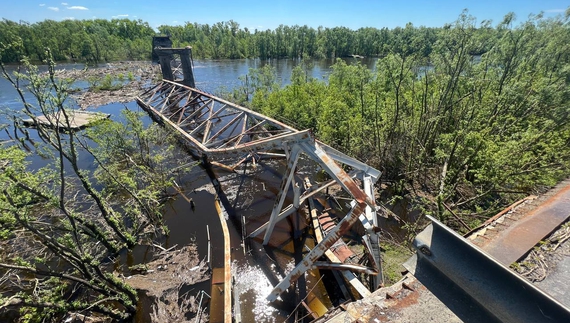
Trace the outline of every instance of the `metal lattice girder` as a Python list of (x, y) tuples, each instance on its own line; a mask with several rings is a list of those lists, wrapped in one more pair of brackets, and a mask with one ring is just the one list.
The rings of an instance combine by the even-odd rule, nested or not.
[(277, 300), (278, 296), (286, 290), (294, 282), (307, 272), (322, 255), (341, 237), (349, 230), (352, 225), (358, 221), (359, 215), (363, 213), (366, 205), (366, 203), (362, 202), (353, 207), (349, 212), (329, 233), (320, 243), (315, 246), (293, 270), (276, 286), (267, 298), (267, 300), (271, 302)]
[(285, 172), (276, 202), (271, 214), (270, 219), (268, 223), (268, 227), (265, 233), (263, 244), (266, 245), (268, 244), (274, 227), (278, 219), (277, 218), (281, 210), (287, 194), (290, 185), (293, 180), (297, 163), (301, 149), (298, 145), (293, 145), (288, 155), (289, 155), (286, 172)]
[[(244, 160), (254, 155), (263, 153), (287, 157), (287, 167), (269, 220), (249, 235), (256, 236), (264, 232), (264, 245), (269, 243), (275, 224), (291, 215), (307, 200), (330, 185), (339, 184), (354, 200), (353, 208), (302, 261), (287, 276), (274, 290), (268, 299), (273, 300), (303, 274), (331, 247), (361, 218), (371, 239), (367, 239), (374, 265), (374, 271), (378, 268), (379, 258), (374, 227), (377, 223), (373, 189), (373, 185), (379, 178), (381, 172), (316, 140), (308, 130), (299, 131), (276, 120), (196, 89), (170, 81), (166, 79), (137, 98), (137, 103), (156, 119), (176, 130), (191, 146), (210, 159), (230, 157), (237, 157)], [(312, 191), (301, 194), (300, 189), (293, 181), (297, 162), (301, 153), (318, 163), (331, 176), (332, 181)], [(294, 198), (292, 204), (284, 206), (287, 194), (293, 184)], [(338, 163), (348, 166), (352, 169), (349, 174)], [(346, 266), (331, 264), (332, 268), (347, 269)], [(359, 179), (364, 186), (360, 188), (355, 179)], [(367, 270), (357, 267), (351, 269)]]
[[(368, 214), (367, 218), (369, 223), (375, 223), (376, 219), (375, 205), (372, 187), (366, 192), (358, 186), (351, 175), (347, 174), (325, 151), (319, 143), (308, 139), (295, 146), (300, 148), (302, 152), (318, 163), (331, 177), (334, 180), (329, 184), (340, 184), (345, 190), (349, 194), (356, 200), (366, 201)], [(251, 233), (250, 236), (254, 237), (265, 231), (264, 245), (268, 242), (267, 238), (271, 235), (273, 226), (278, 222), (284, 219), (299, 208), (291, 204), (282, 210), (282, 204), (276, 204), (273, 210), (270, 220)], [(283, 194), (287, 194), (288, 187), (293, 178), (290, 173), (291, 169), (289, 166), (292, 160), (290, 155), (287, 170), (288, 176), (284, 177), (278, 197), (278, 199), (284, 198)], [(308, 198), (314, 195), (323, 188), (314, 191), (300, 197), (301, 204)], [(366, 181), (363, 183), (371, 185), (371, 181)], [(367, 226), (372, 230), (373, 226)], [(375, 265), (380, 262), (374, 261)], [(378, 258), (374, 255), (374, 259)]]
[(282, 150), (284, 142), (291, 143), (301, 141), (310, 137), (309, 130), (299, 131), (278, 121), (248, 109), (216, 97), (205, 92), (170, 81), (165, 80), (136, 99), (141, 107), (177, 130), (198, 150), (211, 157), (236, 155), (261, 151)]
[(369, 177), (372, 183), (375, 183), (380, 178), (381, 172), (368, 165), (348, 156), (341, 152), (319, 141), (317, 141), (320, 148), (331, 158), (336, 161), (349, 166), (354, 169), (359, 170), (358, 175), (359, 180), (364, 180), (365, 177)]
[(348, 192), (351, 194), (355, 201), (350, 211), (326, 236), (321, 242), (317, 244), (293, 270), (276, 286), (267, 298), (270, 301), (275, 301), (279, 295), (283, 292), (302, 275), (314, 266), (315, 262), (349, 230), (353, 224), (360, 220), (358, 218), (366, 212), (366, 206), (375, 211), (375, 201), (365, 193), (356, 183), (321, 147), (317, 142), (312, 143), (304, 142), (300, 145), (306, 154), (314, 160), (339, 184)]

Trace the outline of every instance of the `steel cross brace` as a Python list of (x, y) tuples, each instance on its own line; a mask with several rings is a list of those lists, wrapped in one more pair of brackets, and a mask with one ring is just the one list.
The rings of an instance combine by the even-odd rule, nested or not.
[[(303, 153), (316, 162), (332, 177), (331, 183), (337, 183), (354, 198), (353, 209), (341, 221), (278, 286), (272, 295), (277, 298), (279, 288), (286, 288), (304, 272), (304, 268), (312, 267), (315, 261), (361, 218), (367, 230), (367, 234), (364, 238), (373, 258), (372, 262), (379, 267), (380, 258), (375, 229), (377, 225), (373, 186), (380, 176), (379, 171), (340, 152), (322, 143), (315, 141), (309, 130), (299, 131), (278, 121), (193, 88), (166, 80), (137, 98), (138, 104), (144, 109), (163, 123), (176, 130), (186, 142), (208, 157), (226, 157), (279, 150), (283, 150), (287, 158), (287, 169), (283, 177), (280, 190), (268, 221), (249, 236), (256, 236), (265, 231), (263, 243), (268, 244), (276, 223), (286, 218), (300, 207), (306, 199), (312, 197), (311, 193), (301, 196), (300, 189), (294, 182), (294, 175), (299, 155)], [(294, 195), (293, 204), (282, 208), (292, 182)], [(352, 167), (353, 170), (349, 176), (336, 162)], [(360, 188), (352, 178), (356, 177), (362, 181), (364, 189)], [(225, 118), (221, 125), (215, 126), (215, 119)], [(165, 114), (167, 106), (169, 111), (176, 111), (169, 115)], [(194, 123), (196, 127), (191, 129)]]
[[(294, 178), (297, 163), (301, 149), (299, 145), (296, 144), (291, 147), (287, 164), (287, 168), (285, 174), (283, 177), (279, 193), (277, 197), (276, 203), (272, 211), (271, 216), (266, 229), (263, 244), (266, 245), (268, 244), (275, 225), (277, 221), (277, 218), (285, 200), (290, 185)], [(288, 151), (287, 147), (285, 150)]]
[(308, 270), (309, 270), (320, 257), (359, 220), (360, 215), (365, 214), (367, 205), (373, 210), (375, 210), (375, 201), (362, 190), (361, 190), (351, 177), (315, 142), (312, 144), (303, 141), (300, 145), (305, 153), (320, 164), (322, 168), (346, 190), (352, 195), (356, 202), (348, 213), (327, 235), (320, 243), (315, 246), (295, 268), (276, 286), (267, 298), (270, 301), (275, 301), (279, 295), (283, 292), (295, 281)]

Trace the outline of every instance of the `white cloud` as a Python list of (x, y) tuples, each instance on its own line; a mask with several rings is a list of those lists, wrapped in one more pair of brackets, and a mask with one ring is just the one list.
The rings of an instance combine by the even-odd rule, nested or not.
[(64, 17), (63, 20), (75, 20), (75, 17)]
[(127, 17), (130, 15), (126, 14), (120, 14), (122, 15), (117, 15), (117, 17)]
[(56, 11), (56, 12), (60, 10), (59, 9), (58, 7), (48, 7), (49, 10)]
[(65, 2), (62, 2), (61, 5), (66, 6), (69, 4)]
[(565, 12), (565, 9), (549, 9), (544, 11), (547, 13), (561, 13)]
[(71, 7), (67, 7), (67, 9), (72, 10), (89, 10), (88, 8), (81, 6), (69, 6)]
[(40, 8), (41, 7), (45, 6), (45, 4), (39, 4)]

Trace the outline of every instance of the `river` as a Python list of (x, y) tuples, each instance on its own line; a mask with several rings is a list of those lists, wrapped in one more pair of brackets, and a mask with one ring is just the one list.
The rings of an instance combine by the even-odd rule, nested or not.
[[(212, 241), (222, 241), (221, 229), (214, 203), (214, 194), (207, 188), (211, 180), (201, 167), (194, 167), (192, 171), (183, 178), (184, 187), (196, 204), (196, 208), (191, 208), (187, 201), (181, 198), (177, 198), (167, 204), (163, 215), (170, 232), (164, 244), (168, 247), (176, 245), (181, 246), (196, 242), (201, 259), (207, 256), (207, 242), (206, 226), (210, 229)], [(259, 244), (253, 244), (254, 248), (245, 253), (242, 247), (240, 228), (229, 221), (229, 227), (232, 238), (232, 270), (236, 276), (235, 287), (238, 289), (242, 320), (246, 322), (279, 322), (284, 320), (289, 313), (285, 310), (272, 307), (264, 299), (273, 288), (267, 276), (269, 270), (273, 270), (272, 274), (278, 277), (279, 273), (268, 264)], [(279, 189), (284, 163), (280, 161), (270, 161), (248, 169), (247, 174), (230, 174), (221, 172), (217, 174), (224, 187), (229, 188), (226, 193), (231, 206), (236, 211), (237, 219), (246, 218), (246, 232), (250, 232), (260, 225), (271, 210), (276, 195)], [(212, 93), (230, 90), (241, 84), (240, 77), (245, 76), (250, 68), (259, 68), (268, 63), (275, 68), (278, 80), (283, 85), (288, 84), (291, 72), (302, 61), (298, 60), (271, 60), (246, 59), (242, 60), (194, 60), (194, 72), (197, 88)], [(0, 109), (20, 109), (21, 105), (15, 91), (5, 79), (0, 78)], [(312, 60), (306, 69), (312, 77), (326, 80), (331, 72), (332, 60)], [(114, 103), (95, 108), (99, 111), (111, 114), (112, 119), (121, 121), (120, 112), (124, 105)], [(139, 247), (127, 261), (131, 264), (150, 260), (149, 249)], [(212, 265), (219, 268), (222, 264), (222, 246), (215, 243), (212, 246)], [(315, 173), (314, 164), (301, 162), (298, 171), (299, 176), (307, 176)], [(292, 260), (276, 254), (271, 262), (280, 263), (289, 270), (294, 266)], [(201, 288), (209, 293), (210, 283), (202, 283), (193, 287), (192, 294), (197, 294)], [(94, 168), (93, 159), (81, 160), (81, 166), (90, 169)], [(31, 161), (34, 167), (41, 167), (49, 162), (38, 158)], [(374, 68), (375, 59), (358, 59), (369, 68)], [(82, 64), (60, 64), (58, 68), (83, 68)], [(125, 104), (130, 110), (140, 110), (135, 101)], [(8, 139), (8, 135), (3, 130), (0, 134), (0, 141)], [(0, 124), (9, 124), (6, 118), (0, 115)], [(83, 88), (87, 86), (86, 82), (78, 82), (77, 85)], [(356, 58), (346, 59), (347, 63), (357, 62)], [(9, 70), (14, 70), (14, 66), (8, 66)], [(35, 136), (34, 131), (30, 130), (31, 136)]]

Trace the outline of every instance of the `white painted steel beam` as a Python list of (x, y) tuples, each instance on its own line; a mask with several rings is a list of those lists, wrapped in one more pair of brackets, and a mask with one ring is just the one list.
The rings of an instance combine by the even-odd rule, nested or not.
[(360, 179), (362, 179), (363, 175), (370, 176), (373, 180), (374, 183), (380, 178), (381, 172), (373, 168), (368, 165), (357, 160), (325, 144), (317, 141), (321, 149), (325, 151), (328, 155), (334, 159), (334, 160), (346, 165), (350, 166), (355, 169), (362, 171)]
[[(139, 105), (163, 123), (176, 130), (190, 145), (209, 158), (252, 155), (261, 152), (283, 156), (282, 151), (287, 159), (287, 168), (283, 176), (280, 189), (268, 221), (256, 229), (249, 237), (256, 236), (264, 232), (263, 244), (268, 244), (276, 224), (296, 211), (305, 201), (324, 189), (336, 183), (355, 199), (351, 210), (303, 260), (274, 290), (268, 299), (274, 299), (306, 270), (361, 218), (366, 227), (368, 244), (374, 253), (377, 236), (374, 229), (377, 224), (373, 185), (380, 177), (380, 171), (352, 158), (337, 150), (315, 140), (309, 130), (299, 131), (281, 122), (196, 89), (173, 82), (165, 80), (136, 99)], [(295, 169), (301, 153), (305, 154), (320, 165), (332, 177), (332, 181), (312, 191), (302, 194), (294, 179)], [(293, 203), (284, 207), (286, 197), (292, 182), (294, 195)], [(357, 278), (347, 270), (343, 270), (343, 276), (352, 281)], [(338, 163), (346, 165), (353, 168), (349, 176)], [(360, 179), (364, 188), (359, 187), (353, 177)], [(365, 294), (365, 290), (359, 290), (360, 294)], [(223, 124), (216, 124), (223, 118)]]
[(348, 214), (340, 221), (338, 225), (333, 228), (322, 241), (315, 246), (293, 270), (276, 286), (274, 288), (267, 298), (267, 300), (271, 302), (277, 300), (280, 294), (290, 287), (291, 284), (312, 267), (313, 264), (345, 233), (346, 233), (351, 226), (358, 221), (358, 214), (364, 212), (365, 203), (360, 203), (350, 210)]
[(301, 149), (299, 145), (293, 145), (290, 150), (290, 157), (287, 163), (287, 168), (282, 180), (282, 185), (281, 183), (279, 194), (277, 195), (277, 199), (272, 211), (268, 226), (265, 232), (263, 244), (266, 245), (268, 244), (275, 225), (277, 222), (277, 218), (281, 210), (286, 197), (288, 192), (289, 187), (294, 178), (297, 163)]

